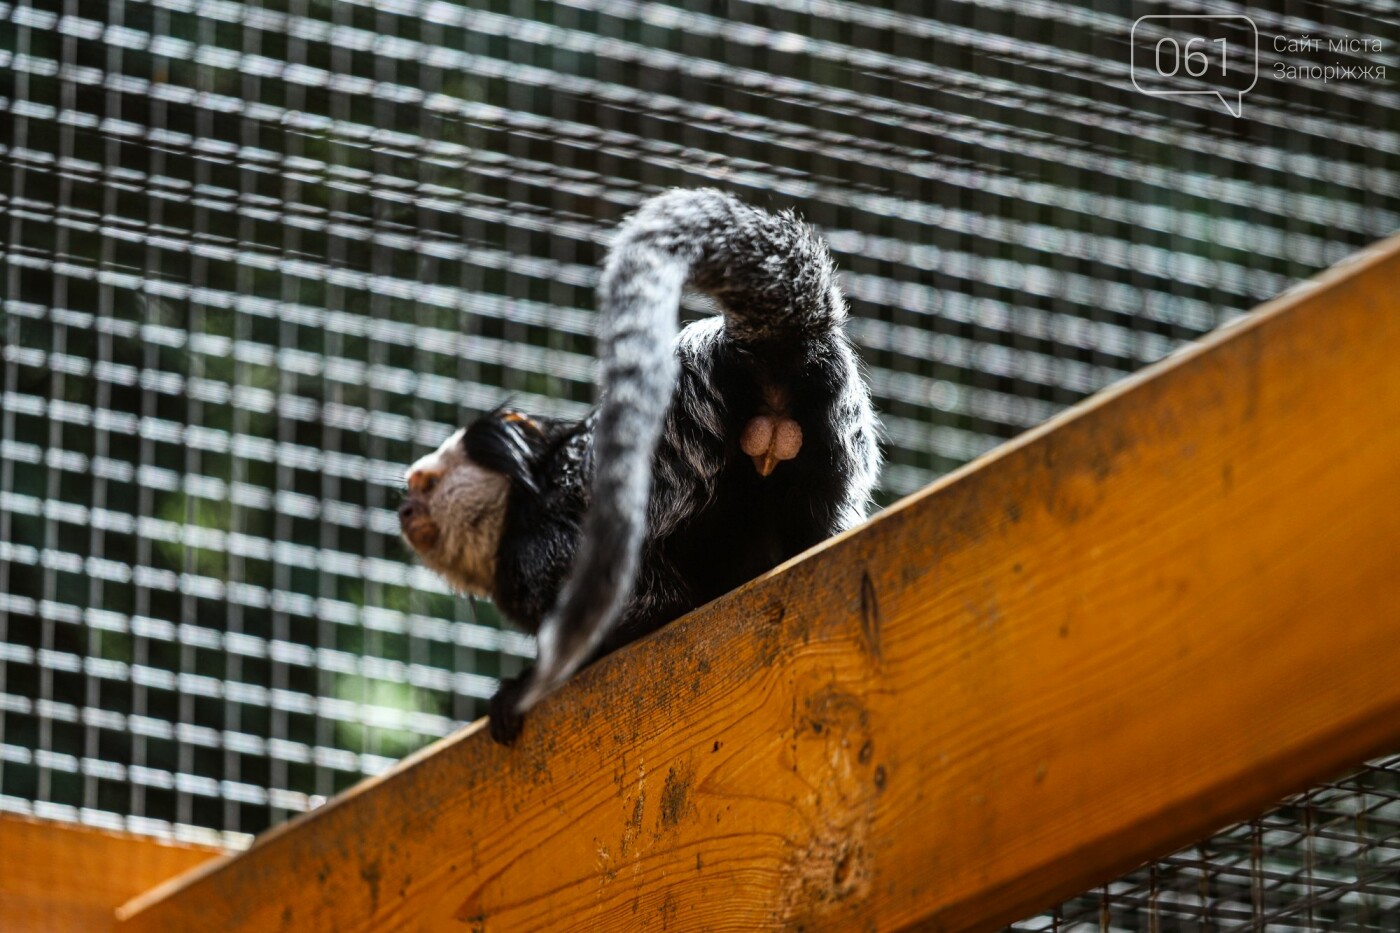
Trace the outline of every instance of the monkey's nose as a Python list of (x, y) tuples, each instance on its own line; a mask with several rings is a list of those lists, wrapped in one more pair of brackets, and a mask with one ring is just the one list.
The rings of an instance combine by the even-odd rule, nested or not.
[(439, 539), (439, 529), (430, 516), (427, 504), (418, 498), (409, 498), (399, 507), (398, 514), (402, 533), (411, 546), (421, 552), (435, 548)]
[(430, 493), (440, 480), (442, 475), (441, 470), (423, 469), (412, 469), (407, 476), (407, 486), (410, 494), (425, 495)]

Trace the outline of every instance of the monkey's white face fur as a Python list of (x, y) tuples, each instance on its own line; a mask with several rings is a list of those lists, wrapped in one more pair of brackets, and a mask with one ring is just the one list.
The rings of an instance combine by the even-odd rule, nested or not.
[(503, 526), (510, 481), (501, 473), (482, 467), (466, 456), (463, 442), (464, 428), (451, 435), (437, 450), (414, 463), (406, 472), (408, 495), (399, 512), (403, 536), (428, 567), (443, 576), (453, 586), (466, 593), (489, 597), (494, 587), (497, 553)]

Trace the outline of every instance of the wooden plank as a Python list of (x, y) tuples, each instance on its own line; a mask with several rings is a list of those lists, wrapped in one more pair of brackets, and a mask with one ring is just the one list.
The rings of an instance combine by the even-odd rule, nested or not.
[(595, 667), (537, 711), (514, 750), (493, 746), (477, 724), (256, 843), (250, 851), (124, 907), (125, 931), (271, 930), (887, 929), (981, 929), (1009, 922), (1190, 841), (1371, 755), (1400, 746), (1400, 501), (1400, 240), (1396, 238), (934, 485), (877, 518)]
[(0, 814), (0, 929), (8, 933), (94, 933), (115, 928), (114, 910), (133, 896), (217, 856), (220, 852), (206, 847), (169, 843), (145, 837), (75, 825)]

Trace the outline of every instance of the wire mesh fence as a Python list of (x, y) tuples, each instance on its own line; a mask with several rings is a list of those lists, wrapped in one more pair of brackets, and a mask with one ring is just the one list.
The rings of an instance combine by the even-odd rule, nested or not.
[(1019, 933), (1034, 931), (1181, 931), (1400, 930), (1400, 757), (1387, 757), (1338, 780), (1310, 789), (1257, 819), (1230, 828), (1205, 841), (1059, 906), (1054, 912), (1008, 928)]
[[(1400, 98), (1393, 85), (1399, 5), (1379, 2), (1184, 5), (1169, 12), (1249, 13), (1260, 34), (1258, 80), (1234, 118), (1212, 97), (1149, 97), (1130, 76), (1132, 22), (1158, 4), (767, 0), (670, 4), (631, 0), (283, 1), (0, 2), (0, 346), (0, 808), (147, 830), (243, 840), (482, 713), (498, 677), (516, 673), (534, 649), (484, 605), (454, 597), (412, 561), (396, 535), (402, 468), (470, 418), (507, 400), (548, 415), (580, 415), (594, 398), (592, 285), (609, 229), (645, 196), (669, 185), (720, 185), (766, 207), (794, 206), (826, 233), (836, 255), (888, 442), (882, 501), (891, 501), (1400, 226)], [(1294, 807), (1105, 890), (1092, 910), (1125, 917), (1130, 891), (1162, 909), (1183, 886), (1214, 889), (1241, 872), (1270, 893), (1323, 874), (1320, 860), (1264, 868), (1240, 855), (1247, 836), (1277, 848), (1307, 811)], [(1379, 818), (1352, 832), (1380, 853), (1394, 828)], [(1325, 80), (1310, 69), (1340, 63), (1352, 76)]]

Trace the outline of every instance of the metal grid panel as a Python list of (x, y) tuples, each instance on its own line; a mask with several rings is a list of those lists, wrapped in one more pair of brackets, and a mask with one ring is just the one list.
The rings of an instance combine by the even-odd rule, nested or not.
[[(1236, 120), (1209, 99), (1150, 99), (1128, 81), (1128, 36), (1135, 16), (1165, 11), (1155, 4), (772, 0), (671, 4), (624, 0), (483, 0), (472, 2), (135, 0), (108, 4), (0, 1), (0, 199), (3, 377), (0, 423), (0, 807), (182, 835), (255, 833), (481, 713), (499, 675), (514, 673), (533, 650), (486, 606), (455, 599), (410, 560), (395, 536), (401, 469), (457, 425), (507, 399), (549, 414), (578, 415), (593, 399), (592, 284), (608, 229), (644, 196), (666, 185), (720, 184), (761, 205), (798, 207), (831, 238), (888, 436), (887, 502), (1400, 226), (1400, 101), (1390, 80), (1274, 79), (1274, 66), (1342, 61), (1397, 72), (1394, 2), (1291, 2), (1269, 11), (1216, 2), (1198, 9), (1252, 15), (1262, 35), (1260, 80)], [(1275, 52), (1271, 36), (1379, 37), (1382, 50), (1314, 55)]]
[(1230, 828), (1197, 845), (1142, 868), (1102, 888), (1067, 902), (1050, 914), (1007, 928), (1014, 933), (1112, 931), (1361, 930), (1400, 931), (1400, 757), (1390, 757), (1295, 797), (1260, 818)]

